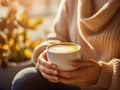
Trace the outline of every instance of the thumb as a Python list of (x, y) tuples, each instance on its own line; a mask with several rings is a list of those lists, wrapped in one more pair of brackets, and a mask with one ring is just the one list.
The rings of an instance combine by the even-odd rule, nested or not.
[(93, 66), (93, 65), (95, 61), (93, 60), (74, 60), (70, 63), (75, 67), (88, 67)]

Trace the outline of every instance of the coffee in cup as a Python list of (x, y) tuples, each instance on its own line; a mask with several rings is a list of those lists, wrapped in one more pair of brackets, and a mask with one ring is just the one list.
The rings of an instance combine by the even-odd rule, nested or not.
[(58, 66), (56, 67), (60, 70), (64, 71), (68, 71), (77, 69), (77, 68), (72, 66), (70, 63), (70, 61), (78, 59), (82, 58), (81, 57), (81, 48), (78, 44), (66, 42), (62, 42), (60, 43), (51, 45), (47, 47), (47, 55), (48, 61), (49, 61), (54, 64)]

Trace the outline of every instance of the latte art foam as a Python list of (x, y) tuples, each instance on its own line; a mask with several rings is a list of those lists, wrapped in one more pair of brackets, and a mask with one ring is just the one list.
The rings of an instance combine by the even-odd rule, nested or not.
[(55, 45), (49, 48), (50, 51), (56, 53), (70, 53), (75, 52), (79, 50), (79, 47), (75, 45), (71, 44), (64, 44), (62, 45)]

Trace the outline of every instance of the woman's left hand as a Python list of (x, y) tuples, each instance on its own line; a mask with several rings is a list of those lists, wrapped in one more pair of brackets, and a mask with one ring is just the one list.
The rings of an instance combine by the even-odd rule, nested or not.
[(70, 85), (76, 85), (81, 87), (85, 87), (96, 84), (96, 83), (98, 80), (100, 73), (100, 69), (101, 67), (99, 63), (94, 60), (75, 60), (74, 62), (73, 60), (71, 64), (75, 67), (79, 67), (79, 69), (77, 70), (65, 72), (66, 71), (58, 71), (59, 82), (60, 81), (62, 83)]

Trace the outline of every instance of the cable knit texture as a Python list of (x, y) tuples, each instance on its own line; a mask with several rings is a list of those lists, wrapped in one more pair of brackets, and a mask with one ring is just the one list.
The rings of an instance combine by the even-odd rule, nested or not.
[[(101, 64), (101, 71), (99, 79), (96, 85), (91, 86), (87, 88), (81, 88), (84, 90), (120, 90), (120, 40), (120, 0), (61, 0), (61, 4), (59, 9), (55, 20), (51, 29), (52, 30), (51, 34), (49, 34), (48, 38), (53, 40), (54, 41), (51, 42), (56, 42), (52, 39), (63, 41), (67, 41), (77, 43), (82, 47), (82, 58), (85, 59), (90, 58), (88, 59), (93, 59), (97, 61)], [(38, 55), (46, 48), (43, 48), (44, 44), (46, 46), (50, 44), (44, 42), (44, 43), (38, 46), (35, 50), (33, 55), (33, 59), (35, 62), (38, 57)]]

